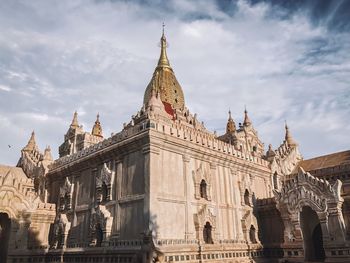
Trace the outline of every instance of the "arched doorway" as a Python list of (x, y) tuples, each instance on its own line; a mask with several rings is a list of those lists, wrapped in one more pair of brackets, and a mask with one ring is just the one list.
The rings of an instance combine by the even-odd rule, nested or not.
[(10, 236), (11, 222), (10, 218), (9, 218), (8, 214), (4, 213), (0, 213), (0, 256), (1, 262), (6, 262), (7, 257), (8, 245)]
[(323, 239), (322, 230), (319, 219), (315, 211), (308, 206), (304, 206), (300, 214), (300, 220), (302, 233), (303, 237), (304, 245), (305, 261), (323, 261), (325, 258), (325, 253), (323, 245)]

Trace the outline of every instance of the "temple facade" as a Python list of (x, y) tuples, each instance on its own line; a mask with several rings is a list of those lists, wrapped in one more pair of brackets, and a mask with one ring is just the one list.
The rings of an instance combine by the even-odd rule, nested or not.
[(164, 262), (292, 262), (316, 261), (325, 262), (347, 262), (350, 254), (350, 151), (337, 153), (308, 160), (303, 159), (287, 125), (283, 143), (276, 150), (269, 145), (267, 152), (245, 109), (242, 122), (237, 126), (229, 111), (225, 134), (221, 135), (208, 131), (203, 123), (187, 108), (183, 90), (176, 78), (166, 53), (167, 42), (163, 31), (161, 39), (161, 55), (150, 82), (146, 88), (142, 106), (120, 132), (104, 139), (98, 115), (91, 132), (83, 131), (76, 112), (59, 149), (59, 159), (53, 160), (49, 146), (43, 153), (37, 148), (34, 131), (28, 143), (23, 149), (17, 167), (0, 166), (0, 258), (6, 262), (133, 262), (137, 263)]

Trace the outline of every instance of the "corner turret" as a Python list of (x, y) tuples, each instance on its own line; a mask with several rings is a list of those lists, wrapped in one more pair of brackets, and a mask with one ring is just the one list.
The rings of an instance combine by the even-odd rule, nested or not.
[(78, 123), (78, 114), (75, 110), (72, 121), (69, 128), (67, 132), (64, 136), (64, 141), (59, 147), (59, 156), (61, 157), (73, 154), (84, 149), (89, 146), (97, 143), (103, 140), (102, 132), (102, 128), (99, 119), (99, 114), (92, 129), (92, 134), (84, 131), (82, 126)]

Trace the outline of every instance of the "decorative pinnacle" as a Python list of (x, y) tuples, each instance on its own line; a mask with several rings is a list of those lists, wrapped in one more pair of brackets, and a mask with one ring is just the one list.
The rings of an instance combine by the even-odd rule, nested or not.
[(74, 113), (72, 122), (70, 126), (73, 128), (77, 128), (79, 126), (77, 117), (78, 115), (77, 111), (74, 112)]
[(231, 111), (229, 109), (229, 116), (226, 128), (226, 133), (232, 133), (236, 131), (236, 127), (231, 115)]
[(251, 125), (251, 121), (248, 116), (248, 113), (245, 105), (244, 115), (245, 115), (243, 124), (244, 126), (248, 126)]
[(287, 121), (285, 121), (285, 131), (286, 129), (285, 137), (285, 141), (289, 144), (287, 145), (293, 146), (297, 146), (297, 144), (292, 137), (290, 133), (289, 128), (287, 124)]
[(27, 144), (23, 149), (23, 151), (30, 151), (37, 150), (37, 147), (35, 139), (35, 134), (34, 129), (31, 134), (31, 136)]
[(96, 120), (93, 126), (92, 131), (92, 135), (97, 136), (102, 138), (103, 136), (102, 132), (102, 128), (99, 120), (99, 114), (98, 112), (96, 119)]

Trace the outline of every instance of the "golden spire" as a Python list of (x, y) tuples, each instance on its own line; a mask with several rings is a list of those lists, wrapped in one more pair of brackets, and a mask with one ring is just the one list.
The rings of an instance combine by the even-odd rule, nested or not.
[(78, 121), (77, 117), (78, 115), (77, 111), (75, 111), (73, 117), (72, 122), (70, 126), (71, 128), (75, 128), (79, 127)]
[(236, 129), (235, 122), (233, 120), (231, 116), (231, 112), (229, 109), (229, 116), (226, 128), (226, 133), (232, 133), (236, 131)]
[(23, 149), (23, 151), (29, 151), (38, 150), (38, 148), (36, 144), (35, 137), (35, 133), (36, 132), (32, 131), (31, 136), (27, 144)]
[(245, 115), (243, 125), (246, 126), (250, 126), (252, 123), (248, 116), (248, 113), (246, 107), (244, 113)]
[(170, 66), (170, 64), (167, 56), (166, 49), (167, 45), (166, 38), (164, 32), (164, 30), (165, 24), (163, 23), (162, 35), (161, 40), (161, 50), (160, 57), (158, 63), (158, 67), (167, 67), (171, 69)]
[(94, 125), (92, 129), (92, 135), (100, 137), (103, 137), (102, 133), (102, 129), (99, 119), (99, 114), (97, 114), (97, 118)]
[(299, 145), (295, 142), (290, 133), (289, 130), (287, 123), (286, 121), (285, 123), (285, 132), (286, 130), (285, 136), (285, 140), (288, 144), (290, 146), (296, 146)]
[(167, 109), (171, 110), (184, 110), (185, 106), (184, 97), (182, 89), (176, 78), (172, 68), (171, 67), (166, 53), (167, 43), (164, 31), (164, 23), (163, 28), (161, 40), (161, 50), (160, 55), (157, 66), (153, 74), (152, 78), (145, 91), (143, 104), (147, 105), (148, 101), (151, 99), (153, 89), (157, 93), (159, 92), (161, 100)]

